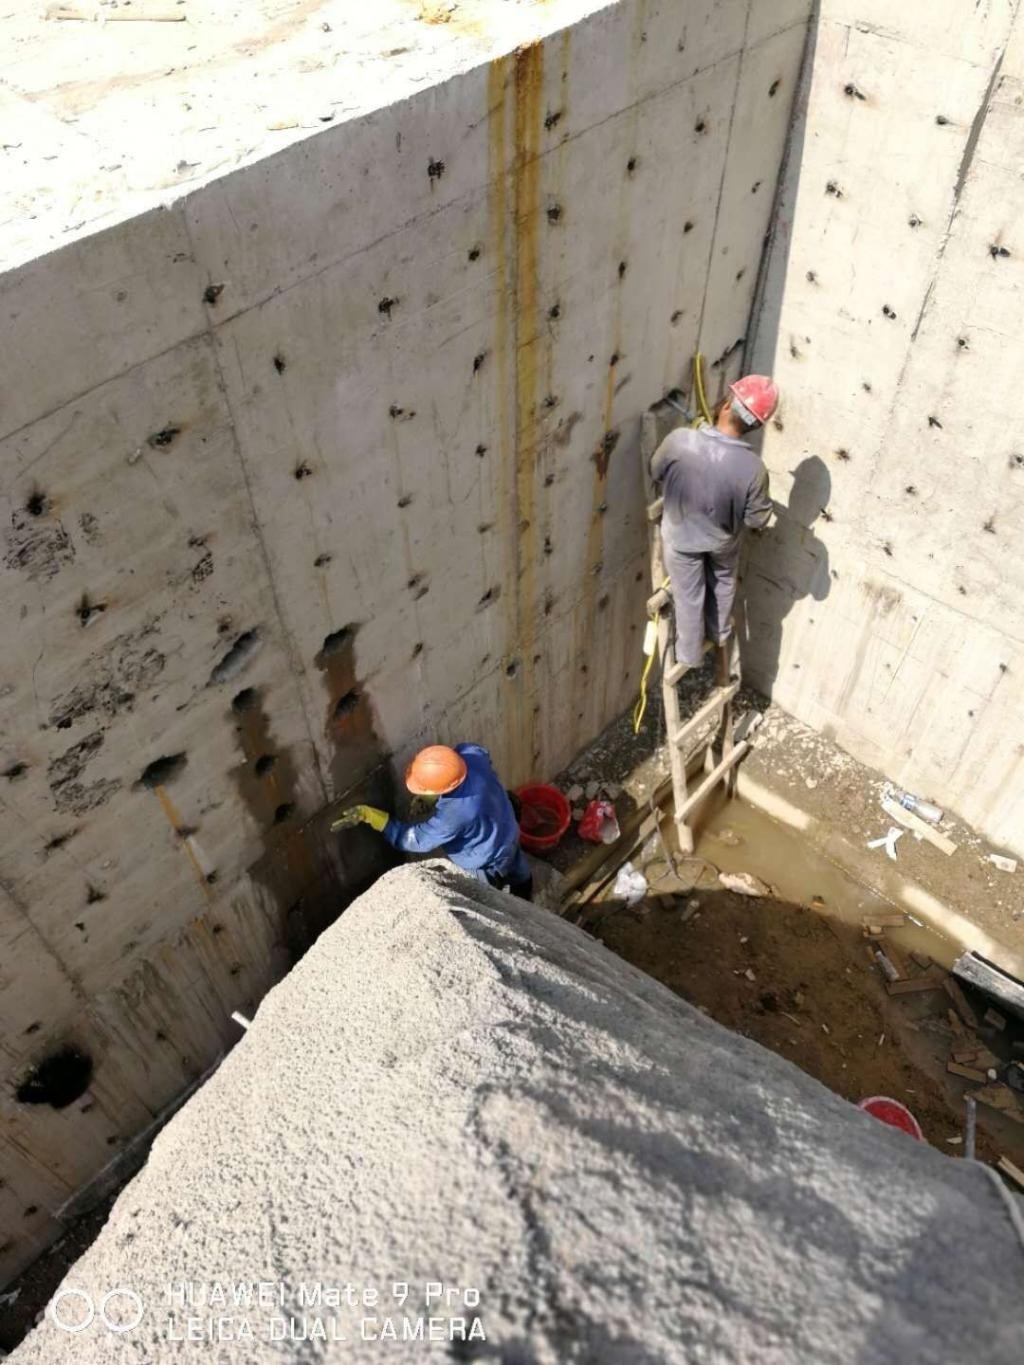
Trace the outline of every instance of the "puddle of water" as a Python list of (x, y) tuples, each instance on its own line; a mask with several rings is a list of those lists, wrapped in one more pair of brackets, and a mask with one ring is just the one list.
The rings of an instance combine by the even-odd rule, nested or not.
[[(905, 914), (906, 910), (858, 881), (808, 843), (803, 835), (756, 807), (735, 797), (727, 801), (723, 793), (704, 819), (695, 852), (724, 872), (748, 872), (774, 888), (777, 898), (811, 907), (861, 929), (864, 920), (874, 915)], [(960, 945), (929, 925), (918, 926), (909, 920), (902, 928), (885, 928), (885, 937), (904, 953), (921, 952), (948, 968), (962, 950)]]

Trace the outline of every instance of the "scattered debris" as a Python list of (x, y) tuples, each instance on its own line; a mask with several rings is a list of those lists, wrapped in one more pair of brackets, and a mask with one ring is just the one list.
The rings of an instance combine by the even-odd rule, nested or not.
[(992, 864), (1000, 870), (1009, 873), (1014, 873), (1017, 868), (1017, 860), (1000, 854), (990, 853), (988, 859)]
[(608, 844), (614, 843), (620, 838), (621, 832), (614, 806), (608, 801), (591, 800), (580, 819), (577, 832), (581, 838), (589, 842)]
[(1017, 1122), (1024, 1124), (1024, 1112), (1014, 1092), (1007, 1086), (1001, 1083), (991, 1083), (974, 1092), (974, 1097), (976, 1101), (1000, 1112)]
[(889, 797), (883, 796), (880, 803), (886, 813), (900, 824), (926, 840), (949, 857), (956, 851), (957, 845), (945, 836), (938, 833), (931, 825), (909, 810), (902, 807)]
[(1006, 1019), (993, 1008), (986, 1009), (983, 1019), (986, 1023), (990, 1024), (998, 1030), (1003, 1031), (1006, 1026)]
[(612, 896), (625, 900), (628, 906), (636, 905), (644, 897), (648, 889), (647, 881), (642, 872), (636, 869), (631, 862), (627, 861), (619, 869), (612, 888)]
[(882, 837), (868, 842), (866, 846), (870, 849), (884, 848), (888, 857), (893, 861), (897, 861), (896, 844), (905, 831), (896, 827), (890, 827), (886, 835)]
[(716, 831), (713, 831), (711, 837), (717, 841), (728, 847), (739, 847), (743, 842), (742, 838), (731, 829), (727, 827)]
[(931, 824), (936, 824), (943, 819), (943, 811), (939, 807), (912, 794), (896, 787), (889, 783), (884, 783), (882, 790), (882, 799), (883, 809), (886, 798), (897, 805), (912, 812)]
[(892, 914), (890, 915), (875, 915), (862, 917), (862, 924), (870, 928), (874, 933), (880, 933), (883, 928), (897, 928), (905, 925), (907, 917), (902, 914)]
[(948, 975), (943, 983), (944, 988), (952, 1001), (957, 1013), (970, 1030), (976, 1030), (979, 1026), (979, 1022), (974, 1012), (956, 981)]
[(950, 1060), (946, 1064), (946, 1071), (971, 1081), (981, 1083), (987, 1079), (987, 1074), (969, 1066)]
[(761, 725), (764, 719), (763, 714), (754, 710), (748, 710), (734, 725), (733, 734), (734, 742), (738, 743), (744, 740), (748, 740)]
[(1003, 969), (972, 952), (966, 952), (953, 963), (952, 971), (956, 977), (980, 990), (999, 1003), (1000, 1007), (1024, 1019), (1024, 982)]
[(894, 964), (886, 954), (886, 953), (880, 950), (875, 950), (874, 957), (876, 962), (889, 982), (897, 981), (900, 977), (900, 973)]
[(886, 988), (889, 995), (905, 994), (942, 989), (945, 979), (945, 974), (942, 968), (933, 968), (929, 972), (917, 977), (889, 982)]
[(719, 883), (726, 889), (747, 897), (766, 897), (771, 895), (771, 888), (758, 878), (747, 872), (734, 873), (720, 872), (718, 876)]

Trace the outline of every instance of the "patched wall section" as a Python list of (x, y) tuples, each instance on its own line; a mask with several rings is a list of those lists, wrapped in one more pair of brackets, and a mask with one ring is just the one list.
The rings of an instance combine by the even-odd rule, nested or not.
[(749, 676), (784, 707), (908, 787), (952, 806), (992, 839), (1024, 853), (1024, 754), (1019, 728), (1024, 700), (1024, 565), (1016, 549), (1024, 526), (1024, 459), (1014, 405), (1024, 374), (1015, 323), (1022, 291), (1024, 187), (1020, 178), (1024, 52), (1018, 6), (1002, 1), (951, 15), (949, 8), (916, 2), (898, 9), (861, 0), (825, 0), (817, 33), (807, 109), (794, 135), (751, 364), (778, 375), (785, 403), (764, 447), (780, 522), (752, 546), (747, 576), (745, 660)]
[[(695, 347), (708, 353), (714, 389), (737, 373), (804, 43), (808, 4), (623, 3), (408, 100), (314, 136), (160, 210), (38, 260), (0, 280), (4, 344), (3, 671), (0, 896), (0, 1280), (30, 1259), (60, 1228), (59, 1209), (238, 1036), (229, 1012), (254, 1004), (288, 958), (379, 867), (380, 845), (367, 831), (330, 840), (325, 811), (344, 794), (389, 802), (392, 775), (425, 739), (485, 741), (510, 784), (554, 771), (627, 705), (636, 687), (647, 582), (637, 443), (640, 413), (683, 377)], [(18, 1102), (16, 1089), (59, 1054), (58, 1106)]]

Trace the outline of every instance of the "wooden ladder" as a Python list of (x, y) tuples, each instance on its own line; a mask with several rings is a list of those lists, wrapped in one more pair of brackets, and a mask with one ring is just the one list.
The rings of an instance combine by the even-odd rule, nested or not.
[[(701, 802), (723, 781), (731, 788), (735, 765), (749, 748), (747, 741), (734, 742), (732, 702), (740, 687), (739, 679), (729, 679), (730, 644), (712, 647), (715, 653), (715, 685), (708, 699), (687, 719), (681, 722), (677, 684), (689, 669), (676, 661), (674, 647), (674, 622), (663, 559), (660, 529), (663, 500), (658, 496), (650, 473), (650, 460), (663, 437), (681, 424), (679, 405), (662, 402), (647, 410), (642, 417), (640, 448), (647, 512), (652, 592), (647, 604), (649, 617), (656, 622), (658, 651), (661, 665), (663, 710), (669, 754), (675, 821), (680, 852), (691, 853), (694, 847), (692, 819)], [(688, 771), (702, 765), (705, 774), (690, 791)], [(715, 747), (721, 748), (721, 757), (715, 762)]]

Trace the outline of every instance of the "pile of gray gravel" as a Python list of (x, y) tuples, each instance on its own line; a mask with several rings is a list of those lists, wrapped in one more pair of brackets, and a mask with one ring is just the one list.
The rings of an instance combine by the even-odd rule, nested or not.
[(659, 1362), (828, 1365), (1024, 1360), (1024, 1253), (998, 1191), (975, 1165), (949, 1158), (868, 1118), (779, 1057), (721, 1028), (563, 920), (474, 883), (446, 863), (428, 862), (390, 872), (351, 907), (264, 1002), (243, 1041), (158, 1137), (146, 1167), (122, 1192), (99, 1239), (68, 1274), (55, 1310), (67, 1329), (46, 1320), (10, 1358), (18, 1365), (103, 1362), (476, 1360), (516, 1365)]

